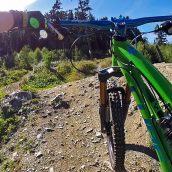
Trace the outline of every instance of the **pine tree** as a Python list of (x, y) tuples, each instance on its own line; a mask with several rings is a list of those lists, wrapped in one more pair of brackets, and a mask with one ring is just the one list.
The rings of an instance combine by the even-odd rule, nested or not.
[(74, 18), (73, 10), (69, 10), (68, 13), (68, 18), (69, 20), (73, 20)]
[[(167, 37), (166, 33), (162, 31), (159, 31), (155, 34), (157, 34), (157, 36), (154, 41), (155, 44), (160, 45), (167, 44)], [(159, 26), (158, 24), (155, 28), (155, 30), (159, 28)]]
[(90, 15), (90, 11), (92, 10), (90, 6), (89, 5), (89, 0), (79, 0), (78, 2), (78, 6), (79, 7), (75, 8), (75, 18), (79, 20), (84, 20), (88, 19), (89, 15)]
[(56, 1), (49, 13), (45, 13), (47, 14), (45, 15), (47, 19), (51, 21), (53, 23), (59, 23), (59, 20), (62, 19), (66, 19), (68, 18), (68, 14), (67, 11), (62, 10), (61, 4), (62, 6), (62, 4), (60, 0), (56, 0)]

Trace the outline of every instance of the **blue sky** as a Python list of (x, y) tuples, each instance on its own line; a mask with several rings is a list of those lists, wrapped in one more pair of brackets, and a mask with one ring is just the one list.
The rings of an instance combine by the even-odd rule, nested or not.
[[(136, 18), (148, 16), (165, 15), (172, 15), (172, 0), (90, 0), (90, 6), (91, 6), (93, 10), (92, 11), (93, 15), (97, 17), (95, 18), (100, 18), (106, 16), (110, 18), (110, 17), (115, 16), (113, 17), (118, 17), (120, 14), (124, 16), (128, 16), (131, 18)], [(55, 2), (55, 0), (5, 0), (0, 0), (1, 4), (0, 9), (1, 11), (13, 9), (14, 10), (25, 10), (23, 9), (32, 10), (38, 10), (43, 12), (44, 13), (49, 11)], [(61, 0), (63, 9), (65, 10), (69, 9), (73, 9), (78, 6), (77, 5), (78, 0)], [(148, 24), (150, 25), (145, 25), (139, 28), (142, 31), (148, 31), (152, 30), (155, 26), (157, 24)], [(150, 42), (153, 42), (154, 38), (153, 34), (147, 35), (147, 38), (148, 36)], [(172, 35), (170, 38), (169, 36), (169, 41), (172, 42)]]
[[(148, 16), (165, 15), (172, 15), (172, 0), (122, 0), (90, 0), (90, 4), (93, 9), (92, 12), (95, 17), (96, 15), (96, 18), (100, 18), (106, 16), (110, 18), (112, 16), (117, 17), (121, 14), (124, 16), (130, 16), (130, 18), (136, 18)], [(26, 8), (28, 8), (28, 10), (41, 10), (42, 12), (46, 12), (50, 10), (55, 1), (56, 0), (37, 0), (36, 2)], [(61, 0), (63, 9), (71, 9), (77, 7), (77, 4), (78, 0)], [(155, 26), (157, 24), (150, 24), (142, 26), (140, 28), (141, 31), (147, 31), (152, 30)], [(146, 36), (148, 37), (150, 42), (153, 42), (154, 38), (154, 34), (150, 34)], [(169, 41), (172, 42), (172, 37), (169, 37)]]

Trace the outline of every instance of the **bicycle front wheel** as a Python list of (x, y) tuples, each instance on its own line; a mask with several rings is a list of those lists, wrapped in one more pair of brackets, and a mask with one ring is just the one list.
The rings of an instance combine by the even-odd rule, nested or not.
[(107, 143), (110, 161), (111, 165), (114, 171), (121, 172), (125, 171), (124, 163), (125, 159), (125, 138), (124, 127), (125, 117), (126, 119), (124, 112), (125, 112), (124, 107), (124, 103), (125, 105), (123, 94), (121, 91), (123, 89), (117, 89), (120, 87), (113, 86), (108, 90), (109, 102), (109, 114), (107, 124), (106, 135), (107, 133)]

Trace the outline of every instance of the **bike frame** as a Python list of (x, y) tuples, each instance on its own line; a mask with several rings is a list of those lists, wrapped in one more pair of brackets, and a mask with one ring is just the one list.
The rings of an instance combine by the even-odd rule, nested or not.
[(164, 113), (159, 104), (157, 100), (152, 93), (145, 82), (145, 79), (153, 87), (158, 95), (162, 98), (164, 102), (169, 104), (172, 109), (172, 85), (143, 55), (138, 52), (135, 48), (125, 41), (120, 41), (113, 39), (112, 42), (112, 68), (116, 61), (126, 79), (133, 96), (134, 96), (135, 100), (143, 118), (146, 125), (151, 138), (153, 144), (159, 159), (161, 168), (162, 168), (163, 172), (168, 172), (172, 170), (172, 150), (168, 141), (162, 132), (162, 131), (157, 120), (164, 115)]
[[(112, 76), (120, 76), (121, 72), (125, 77), (127, 82), (127, 86), (125, 90), (125, 100), (127, 105), (126, 110), (130, 100), (130, 92), (133, 95), (146, 125), (155, 149), (159, 159), (161, 168), (163, 172), (168, 172), (172, 170), (172, 149), (170, 144), (160, 127), (159, 119), (167, 115), (160, 106), (158, 101), (152, 89), (154, 89), (159, 98), (164, 102), (166, 107), (172, 110), (172, 84), (151, 64), (147, 58), (146, 58), (124, 39), (126, 35), (127, 28), (131, 28), (139, 26), (147, 23), (165, 21), (172, 20), (172, 16), (158, 16), (154, 17), (148, 17), (136, 19), (120, 19), (112, 18), (111, 21), (74, 21), (68, 20), (60, 21), (60, 25), (65, 26), (72, 26), (91, 27), (99, 29), (110, 29), (115, 30), (115, 35), (112, 39), (112, 67), (101, 71), (99, 71), (100, 91), (100, 110), (101, 128), (102, 132), (106, 132), (106, 119), (109, 113), (107, 87), (107, 80)], [(118, 86), (119, 91), (123, 92), (121, 88)], [(118, 66), (114, 66), (117, 62)]]

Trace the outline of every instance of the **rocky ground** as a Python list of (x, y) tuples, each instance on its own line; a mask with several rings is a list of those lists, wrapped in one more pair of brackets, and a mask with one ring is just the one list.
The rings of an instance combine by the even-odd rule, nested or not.
[[(80, 81), (78, 81), (62, 85), (49, 90), (39, 92), (33, 100), (25, 104), (24, 108), (19, 111), (23, 115), (22, 124), (6, 145), (2, 145), (1, 151), (14, 163), (15, 167), (15, 172), (96, 172), (113, 172), (110, 166), (106, 144), (106, 137), (100, 133), (99, 116), (98, 110), (99, 100), (99, 86), (97, 76), (93, 76)], [(159, 172), (159, 164), (156, 156), (153, 150), (144, 124), (141, 118), (133, 99), (132, 100), (125, 126), (126, 140), (126, 159), (125, 164), (127, 172)], [(169, 79), (172, 83), (172, 64), (161, 63), (156, 65)], [(8, 167), (6, 171), (11, 171)]]

